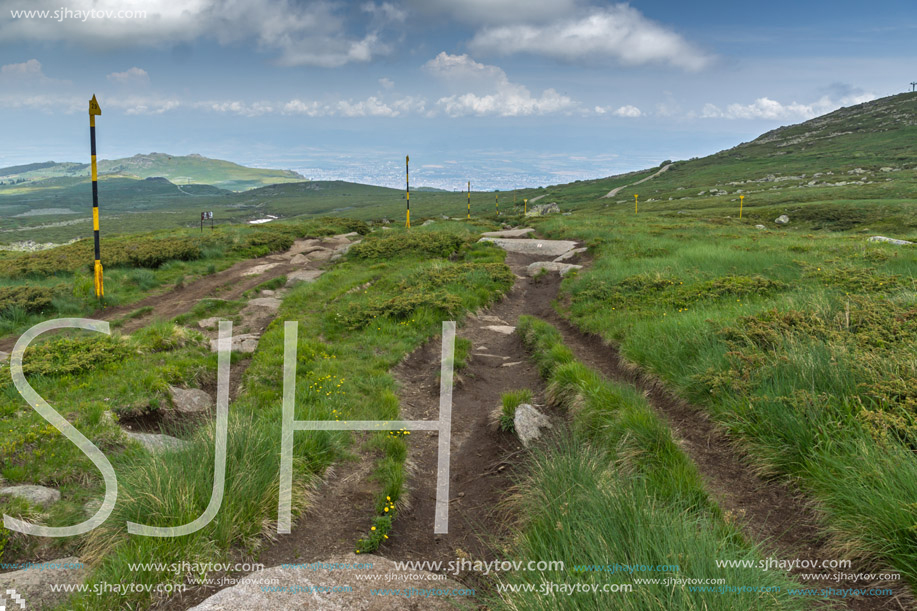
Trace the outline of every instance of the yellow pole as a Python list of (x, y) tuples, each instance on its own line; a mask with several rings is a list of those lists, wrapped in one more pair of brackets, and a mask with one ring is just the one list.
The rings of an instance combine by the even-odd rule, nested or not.
[(471, 208), (470, 199), (470, 180), (468, 181), (467, 200), (467, 219), (470, 220), (470, 212)]
[(95, 116), (102, 113), (95, 94), (89, 102), (90, 135), (91, 153), (91, 176), (93, 207), (92, 211), (94, 238), (94, 284), (96, 296), (100, 299), (104, 296), (103, 269), (100, 258), (100, 235), (98, 201), (98, 181), (95, 123)]
[(495, 194), (495, 199), (496, 215), (498, 216), (500, 215), (499, 208), (499, 196), (497, 191)]
[(527, 214), (527, 203), (528, 199), (526, 197), (524, 200), (524, 215)]
[(636, 194), (634, 195), (635, 201), (635, 213), (639, 212), (638, 211), (638, 194)]
[(409, 178), (409, 156), (406, 155), (406, 228), (410, 228), (410, 201)]
[(739, 219), (743, 218), (742, 217), (742, 213), (743, 205), (744, 195), (740, 195), (740, 206)]

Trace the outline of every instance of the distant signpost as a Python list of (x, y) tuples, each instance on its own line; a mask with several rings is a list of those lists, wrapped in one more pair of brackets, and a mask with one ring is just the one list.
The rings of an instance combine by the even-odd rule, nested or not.
[(210, 220), (211, 228), (214, 231), (214, 222), (213, 220), (214, 218), (212, 210), (207, 212), (201, 212), (201, 234), (203, 231), (203, 225), (205, 220)]

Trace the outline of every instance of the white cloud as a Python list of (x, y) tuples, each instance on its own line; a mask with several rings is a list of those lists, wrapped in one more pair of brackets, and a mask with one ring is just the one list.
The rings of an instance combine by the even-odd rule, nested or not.
[(31, 59), (26, 62), (7, 64), (0, 67), (0, 75), (7, 77), (44, 77), (41, 64), (37, 59)]
[(107, 75), (107, 79), (118, 84), (134, 86), (146, 85), (150, 83), (150, 79), (148, 73), (142, 69), (137, 67), (133, 67), (123, 72), (116, 72)]
[(442, 14), (466, 23), (479, 24), (494, 24), (499, 23), (543, 21), (566, 15), (576, 9), (577, 0), (408, 0), (408, 4), (412, 5), (416, 10), (429, 14)]
[(424, 69), (446, 82), (454, 89), (463, 89), (467, 92), (440, 98), (436, 105), (449, 116), (482, 115), (511, 116), (538, 115), (570, 110), (577, 105), (571, 98), (560, 94), (555, 89), (547, 89), (537, 98), (524, 86), (510, 81), (504, 71), (496, 66), (476, 62), (467, 55), (452, 55), (442, 52), (424, 65)]
[[(5, 18), (0, 22), (0, 41), (67, 42), (95, 48), (118, 48), (185, 43), (200, 39), (212, 39), (224, 45), (248, 41), (254, 42), (260, 50), (276, 54), (278, 63), (285, 65), (308, 65), (336, 67), (353, 62), (365, 62), (390, 50), (381, 40), (384, 28), (404, 20), (404, 12), (389, 3), (376, 4), (371, 2), (362, 5), (359, 12), (369, 15), (368, 23), (362, 26), (362, 32), (354, 34), (349, 26), (354, 10), (345, 4), (328, 0), (318, 0), (306, 3), (290, 0), (265, 0), (261, 2), (241, 2), (237, 0), (150, 0), (130, 4), (117, 0), (69, 0), (65, 9), (55, 0), (38, 0), (23, 8), (37, 10), (68, 11), (61, 19)], [(119, 12), (129, 10), (136, 12), (132, 18), (118, 17)]]
[(811, 104), (802, 104), (795, 101), (787, 104), (765, 97), (756, 99), (753, 103), (744, 105), (736, 103), (728, 105), (724, 110), (713, 104), (709, 103), (704, 106), (700, 114), (701, 118), (746, 119), (787, 120), (810, 119), (837, 109), (843, 106), (855, 105), (873, 100), (877, 97), (871, 93), (858, 92), (836, 99), (829, 96), (824, 96)]
[(395, 83), (389, 78), (383, 77), (378, 80), (379, 84), (385, 89), (390, 89), (394, 88)]
[(616, 116), (628, 118), (637, 118), (643, 116), (643, 112), (638, 107), (631, 105), (625, 105), (616, 109), (612, 107), (605, 107), (597, 106), (593, 109), (595, 113), (600, 115), (607, 114), (612, 114)]
[(626, 4), (619, 4), (605, 8), (592, 8), (586, 13), (540, 25), (520, 23), (485, 28), (477, 33), (468, 45), (475, 53), (490, 53), (504, 55), (522, 53), (541, 55), (569, 62), (612, 60), (627, 66), (662, 64), (693, 71), (704, 68), (712, 60), (709, 56), (678, 34), (646, 18), (637, 10)]

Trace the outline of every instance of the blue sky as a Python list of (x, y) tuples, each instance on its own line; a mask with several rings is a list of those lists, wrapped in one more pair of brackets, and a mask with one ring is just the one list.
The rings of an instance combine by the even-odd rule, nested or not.
[[(87, 160), (86, 109), (90, 94), (97, 94), (104, 113), (99, 122), (99, 155), (112, 158), (144, 152), (197, 153), (253, 165), (296, 169), (311, 178), (340, 178), (400, 186), (403, 154), (410, 154), (415, 183), (457, 189), (469, 178), (481, 189), (557, 183), (617, 173), (725, 149), (780, 125), (798, 122), (840, 107), (904, 91), (917, 77), (917, 9), (912, 2), (765, 2), (645, 0), (627, 4), (584, 0), (406, 0), (343, 2), (204, 0), (165, 1), (57, 0), (53, 2), (0, 0), (0, 100), (5, 110), (0, 166), (47, 160)], [(12, 14), (22, 10), (51, 10), (48, 18)]]

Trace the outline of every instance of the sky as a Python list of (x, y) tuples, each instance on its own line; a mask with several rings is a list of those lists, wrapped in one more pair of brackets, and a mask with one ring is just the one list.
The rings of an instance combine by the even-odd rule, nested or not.
[(767, 2), (645, 0), (624, 3), (589, 0), (392, 0), (388, 1), (206, 0), (0, 0), (0, 105), (4, 110), (0, 167), (40, 161), (88, 161), (88, 99), (95, 93), (104, 112), (97, 122), (99, 157), (109, 159), (156, 151), (179, 155), (195, 153), (254, 166), (297, 170), (311, 179), (339, 179), (402, 186), (404, 154), (411, 155), (412, 184), (444, 188), (511, 189), (606, 176), (727, 149), (778, 126), (799, 122), (842, 107), (905, 91), (917, 80), (917, 6), (910, 0), (884, 2), (771, 0)]

